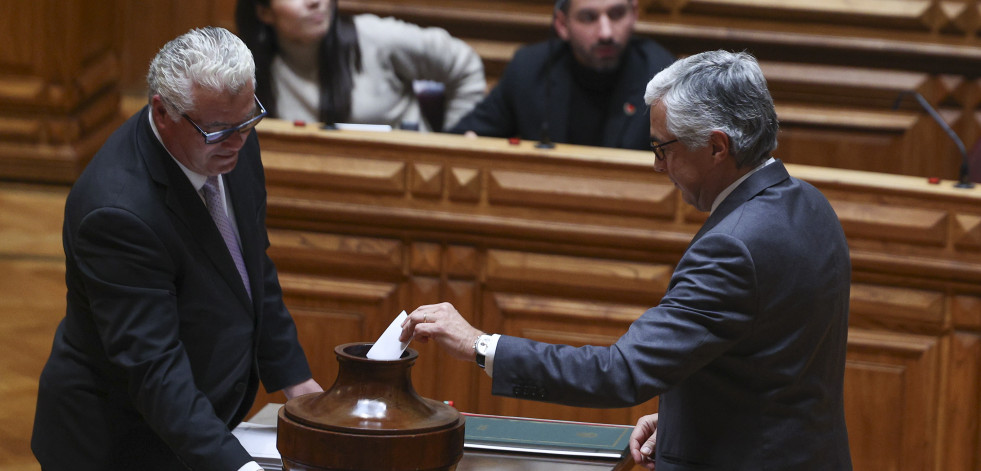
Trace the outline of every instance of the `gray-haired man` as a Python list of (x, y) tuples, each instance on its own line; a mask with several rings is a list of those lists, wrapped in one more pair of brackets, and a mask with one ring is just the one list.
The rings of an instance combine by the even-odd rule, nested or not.
[(67, 312), (55, 335), (51, 355), (41, 375), (32, 447), (44, 471), (125, 469), (154, 470), (178, 469), (248, 471), (260, 469), (230, 432), (251, 408), (260, 378), (268, 391), (284, 390), (287, 397), (322, 390), (312, 378), (291, 317), (283, 303), (276, 270), (266, 253), (264, 177), (254, 127), (266, 112), (253, 94), (255, 86), (253, 56), (235, 35), (216, 27), (190, 31), (165, 45), (153, 60), (148, 74), (149, 102), (107, 140), (72, 188), (66, 204), (63, 238), (66, 257)]
[(630, 448), (635, 461), (658, 471), (702, 470), (848, 470), (852, 468), (842, 403), (851, 269), (847, 243), (837, 217), (826, 198), (812, 186), (790, 176), (782, 163), (771, 156), (777, 145), (778, 125), (773, 103), (757, 61), (749, 54), (712, 51), (679, 60), (649, 81), (644, 101), (650, 106), (650, 141), (655, 171), (667, 174), (686, 202), (710, 215), (680, 259), (660, 304), (644, 312), (615, 344), (603, 347), (554, 345), (506, 335), (488, 335), (471, 327), (449, 303), (418, 307), (405, 321), (402, 339), (434, 340), (456, 358), (474, 360), (493, 378), (493, 394), (587, 407), (627, 407), (659, 397), (659, 413), (641, 418), (631, 437)]

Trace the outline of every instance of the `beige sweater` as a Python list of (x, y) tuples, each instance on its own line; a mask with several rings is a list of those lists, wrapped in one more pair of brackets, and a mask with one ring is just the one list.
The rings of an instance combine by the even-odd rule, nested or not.
[[(398, 128), (403, 122), (418, 123), (421, 129), (427, 130), (413, 88), (413, 81), (426, 80), (443, 83), (445, 87), (446, 107), (444, 126), (447, 130), (473, 108), (483, 97), (485, 90), (483, 65), (478, 55), (464, 42), (449, 35), (445, 30), (438, 28), (424, 28), (392, 18), (382, 18), (369, 14), (354, 16), (362, 57), (362, 71), (355, 74), (352, 95), (352, 115), (348, 122), (366, 124), (387, 124)], [(277, 109), (272, 113), (281, 119), (319, 122), (319, 94), (315, 56), (316, 48), (312, 47), (305, 50), (285, 49), (272, 61), (272, 72), (275, 82), (273, 89), (277, 99)]]

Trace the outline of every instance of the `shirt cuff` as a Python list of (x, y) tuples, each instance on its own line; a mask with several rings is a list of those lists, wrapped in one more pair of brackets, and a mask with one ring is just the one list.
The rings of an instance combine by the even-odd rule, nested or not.
[(500, 334), (493, 334), (490, 339), (488, 343), (488, 349), (485, 355), (485, 366), (484, 371), (488, 376), (493, 377), (493, 366), (496, 349), (499, 340), (501, 336)]
[(238, 469), (238, 471), (260, 471), (262, 470), (261, 466), (259, 466), (257, 462), (253, 461), (250, 461)]

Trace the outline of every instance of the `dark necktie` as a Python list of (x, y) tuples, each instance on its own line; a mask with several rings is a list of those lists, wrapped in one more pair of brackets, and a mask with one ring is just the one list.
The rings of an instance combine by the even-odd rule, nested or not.
[(251, 300), (251, 290), (247, 273), (239, 245), (234, 230), (228, 217), (225, 212), (224, 202), (222, 201), (221, 194), (217, 186), (217, 176), (209, 176), (202, 188), (207, 206), (210, 214), (223, 238), (226, 245), (244, 284), (246, 290)]

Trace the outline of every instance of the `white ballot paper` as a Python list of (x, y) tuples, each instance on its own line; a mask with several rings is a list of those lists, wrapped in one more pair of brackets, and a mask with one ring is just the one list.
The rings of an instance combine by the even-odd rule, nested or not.
[(407, 313), (403, 310), (392, 322), (368, 351), (367, 358), (375, 360), (394, 360), (399, 359), (411, 340), (404, 342), (398, 341), (402, 331), (401, 325), (407, 317)]

